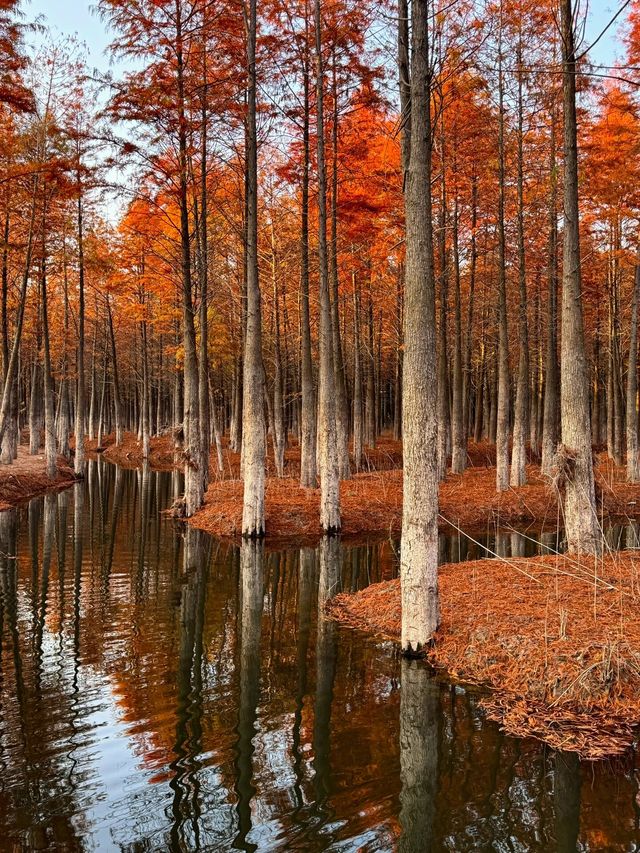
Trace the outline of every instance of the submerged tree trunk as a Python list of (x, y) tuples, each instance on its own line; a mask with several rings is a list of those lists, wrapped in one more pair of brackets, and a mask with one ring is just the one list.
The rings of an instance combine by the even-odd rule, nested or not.
[(573, 10), (572, 0), (561, 0), (561, 13), (563, 68), (564, 155), (564, 221), (561, 347), (561, 428), (562, 444), (560, 464), (562, 481), (564, 518), (568, 551), (595, 553), (601, 551), (602, 543), (596, 512), (589, 411), (589, 389), (584, 336), (580, 263), (576, 103), (575, 99), (576, 75)]
[(439, 624), (438, 581), (438, 488), (437, 443), (438, 429), (436, 409), (438, 389), (433, 381), (436, 369), (435, 289), (434, 272), (431, 197), (425, 189), (431, 186), (432, 133), (430, 112), (431, 74), (429, 63), (429, 0), (412, 0), (411, 116), (411, 149), (405, 192), (406, 235), (405, 310), (405, 349), (403, 367), (403, 436), (404, 458), (403, 507), (401, 553), (402, 649), (407, 654), (421, 654)]
[(264, 373), (262, 355), (261, 298), (258, 274), (258, 207), (257, 198), (258, 186), (257, 163), (256, 96), (256, 0), (250, 0), (247, 36), (247, 57), (248, 75), (246, 136), (247, 202), (246, 261), (247, 291), (247, 313), (243, 376), (243, 469), (244, 491), (242, 531), (244, 537), (263, 537), (265, 530), (264, 510), (266, 441), (264, 417)]
[(339, 471), (336, 426), (336, 403), (331, 311), (329, 289), (328, 251), (327, 245), (326, 176), (324, 144), (324, 80), (321, 26), (321, 0), (315, 0), (315, 28), (317, 75), (317, 160), (318, 182), (318, 245), (319, 267), (319, 350), (318, 458), (319, 462), (321, 495), (320, 520), (322, 528), (327, 534), (339, 531), (341, 525), (340, 514)]

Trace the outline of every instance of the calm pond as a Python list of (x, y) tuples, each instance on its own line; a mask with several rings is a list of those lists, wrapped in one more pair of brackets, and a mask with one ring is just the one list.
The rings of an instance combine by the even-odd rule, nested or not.
[[(173, 499), (172, 475), (125, 471), (102, 461), (89, 463), (87, 480), (68, 491), (34, 500), (25, 509), (0, 513), (0, 849), (15, 850), (475, 851), (640, 850), (640, 764), (635, 753), (622, 761), (583, 766), (570, 754), (557, 754), (534, 742), (506, 737), (483, 716), (474, 693), (433, 678), (424, 666), (399, 660), (392, 647), (317, 618), (324, 599), (338, 590), (353, 590), (395, 574), (398, 565), (392, 543), (348, 548), (339, 545), (264, 553), (253, 546), (229, 547), (160, 515)], [(470, 544), (462, 537), (442, 538), (443, 560), (480, 556), (483, 545), (501, 553), (535, 553), (538, 539), (506, 532)], [(613, 544), (635, 544), (636, 530), (611, 530)]]

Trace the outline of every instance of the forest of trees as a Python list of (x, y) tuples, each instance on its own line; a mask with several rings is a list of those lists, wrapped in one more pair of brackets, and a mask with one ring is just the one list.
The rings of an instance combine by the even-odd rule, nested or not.
[(146, 459), (153, 436), (170, 435), (185, 475), (181, 513), (189, 518), (201, 507), (210, 478), (223, 467), (222, 444), (241, 454), (244, 485), (243, 536), (258, 539), (265, 534), (266, 457), (282, 477), (287, 448), (298, 447), (300, 489), (321, 488), (319, 527), (329, 536), (341, 531), (339, 483), (362, 470), (366, 452), (384, 432), (403, 442), (404, 480), (402, 551), (403, 650), (419, 654), (438, 624), (437, 544), (438, 482), (450, 472), (464, 471), (469, 442), (495, 444), (497, 492), (526, 483), (528, 459), (535, 458), (561, 496), (568, 549), (589, 554), (601, 550), (591, 450), (602, 446), (633, 482), (640, 481), (638, 370), (640, 99), (640, 2), (624, 4), (624, 63), (615, 68), (591, 64), (582, 11), (572, 0), (398, 1), (365, 0), (98, 0), (97, 12), (113, 32), (112, 55), (123, 62), (111, 76), (93, 73), (77, 43), (44, 38), (34, 56), (26, 50), (34, 27), (20, 1), (2, 0), (0, 4), (0, 170), (2, 393), (0, 412), (1, 462), (13, 464), (23, 432), (33, 455), (43, 451), (52, 477), (61, 454), (82, 476), (86, 442), (135, 433)]

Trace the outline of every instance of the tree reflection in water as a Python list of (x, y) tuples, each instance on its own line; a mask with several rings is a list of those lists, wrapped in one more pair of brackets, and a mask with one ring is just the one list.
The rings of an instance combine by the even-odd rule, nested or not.
[[(324, 604), (340, 589), (355, 590), (396, 573), (395, 548), (388, 542), (346, 547), (329, 538), (318, 547), (265, 554), (263, 544), (224, 545), (161, 514), (173, 500), (172, 475), (119, 469), (101, 460), (89, 463), (87, 480), (58, 495), (35, 499), (24, 509), (0, 513), (0, 816), (8, 849), (235, 850), (493, 850), (510, 846), (519, 850), (633, 849), (640, 828), (636, 757), (589, 770), (589, 784), (580, 785), (584, 770), (573, 756), (557, 756), (533, 742), (510, 739), (485, 720), (474, 692), (441, 684), (419, 663), (399, 661), (392, 646), (340, 627), (324, 618)], [(442, 560), (483, 557), (483, 550), (530, 554), (559, 540), (553, 531), (538, 546), (534, 535), (494, 530), (472, 542), (459, 533), (440, 541)], [(637, 529), (610, 529), (609, 542), (637, 544)]]

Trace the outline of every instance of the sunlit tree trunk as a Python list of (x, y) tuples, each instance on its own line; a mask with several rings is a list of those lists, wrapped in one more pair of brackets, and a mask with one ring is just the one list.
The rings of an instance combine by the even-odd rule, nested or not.
[(430, 8), (429, 0), (412, 0), (411, 110), (411, 149), (405, 191), (406, 238), (405, 309), (405, 349), (403, 367), (403, 429), (404, 471), (401, 555), (402, 649), (406, 654), (421, 654), (439, 623), (438, 582), (438, 538), (437, 391), (433, 378), (436, 370), (435, 284), (434, 275), (431, 196), (428, 190), (431, 184), (432, 135), (430, 111), (431, 76), (428, 28)]
[(182, 297), (184, 360), (184, 395), (183, 422), (184, 444), (183, 450), (184, 464), (184, 513), (190, 518), (203, 502), (205, 477), (203, 472), (200, 434), (199, 378), (193, 298), (191, 258), (191, 244), (188, 199), (188, 174), (184, 68), (183, 49), (183, 24), (181, 0), (176, 0), (176, 43), (175, 47), (176, 55), (178, 115), (179, 195)]
[(47, 280), (46, 227), (47, 206), (45, 201), (43, 208), (42, 232), (41, 236), (42, 244), (41, 269), (41, 297), (43, 344), (44, 406), (45, 457), (47, 476), (53, 479), (57, 473), (57, 457), (54, 392), (51, 359)]
[(361, 349), (360, 332), (360, 297), (358, 280), (355, 271), (352, 275), (354, 307), (354, 364), (353, 387), (353, 454), (355, 470), (359, 471), (362, 465), (363, 445), (363, 412), (362, 389)]
[(452, 428), (451, 432), (452, 440), (452, 461), (451, 465), (453, 473), (462, 473), (466, 465), (466, 437), (464, 432), (463, 411), (463, 376), (462, 353), (462, 316), (460, 274), (460, 264), (458, 238), (458, 199), (456, 194), (453, 215), (453, 235), (455, 320), (452, 379), (452, 409), (451, 414)]
[(339, 475), (341, 479), (348, 479), (350, 475), (349, 442), (349, 410), (340, 325), (338, 257), (338, 236), (337, 232), (338, 216), (338, 97), (335, 50), (334, 48), (332, 82), (332, 99), (333, 103), (331, 136), (332, 144), (331, 234), (329, 248), (329, 266), (332, 330), (333, 357), (334, 361), (336, 401), (336, 437)]
[(310, 151), (310, 87), (309, 26), (307, 9), (305, 3), (305, 53), (303, 63), (303, 160), (300, 251), (301, 255), (300, 317), (301, 335), (301, 465), (300, 483), (304, 487), (315, 487), (317, 474), (316, 461), (316, 397), (314, 383), (311, 344), (309, 291), (309, 173)]
[(638, 410), (637, 399), (638, 383), (637, 379), (638, 361), (638, 303), (640, 296), (640, 252), (636, 261), (632, 299), (629, 335), (629, 354), (627, 376), (626, 431), (627, 481), (636, 483), (640, 480), (640, 460), (638, 452)]
[(561, 19), (563, 62), (564, 167), (564, 220), (561, 341), (561, 417), (563, 509), (568, 550), (572, 552), (600, 552), (603, 538), (599, 530), (596, 512), (589, 412), (589, 390), (584, 335), (581, 284), (579, 226), (576, 103), (575, 99), (576, 77), (573, 7), (572, 0), (561, 0)]
[(499, 164), (498, 215), (498, 357), (496, 427), (496, 486), (498, 491), (505, 491), (509, 486), (509, 449), (510, 393), (506, 283), (505, 208), (505, 154), (504, 131), (505, 119), (504, 112), (504, 83), (502, 65), (502, 21), (500, 31), (498, 82), (499, 116), (498, 150)]
[(519, 310), (518, 332), (519, 354), (517, 383), (514, 413), (513, 436), (510, 481), (511, 486), (523, 486), (526, 482), (526, 442), (528, 429), (529, 407), (529, 343), (527, 309), (526, 263), (525, 253), (524, 210), (523, 100), (522, 83), (522, 35), (520, 34), (517, 53), (518, 77), (517, 162), (517, 234), (518, 252)]
[(336, 403), (331, 311), (329, 288), (328, 252), (327, 241), (327, 215), (326, 202), (327, 196), (324, 137), (324, 78), (322, 46), (321, 0), (315, 0), (315, 28), (317, 83), (317, 160), (318, 182), (318, 247), (319, 269), (319, 346), (320, 352), (319, 367), (318, 442), (318, 456), (321, 494), (320, 521), (323, 531), (330, 534), (340, 531), (340, 510), (339, 474), (336, 426)]
[(256, 0), (249, 0), (249, 17), (247, 23), (247, 59), (248, 75), (246, 131), (247, 189), (246, 267), (247, 285), (247, 312), (243, 375), (243, 468), (244, 490), (242, 531), (244, 537), (263, 537), (265, 530), (264, 510), (266, 441), (264, 417), (264, 374), (262, 358), (261, 298), (258, 275), (258, 208), (257, 199), (258, 185), (257, 162), (256, 99)]
[(541, 468), (543, 474), (550, 476), (555, 462), (558, 440), (558, 370), (557, 347), (557, 190), (555, 144), (555, 107), (551, 117), (549, 173), (550, 177), (549, 198), (549, 225), (547, 275), (548, 289), (544, 403)]

